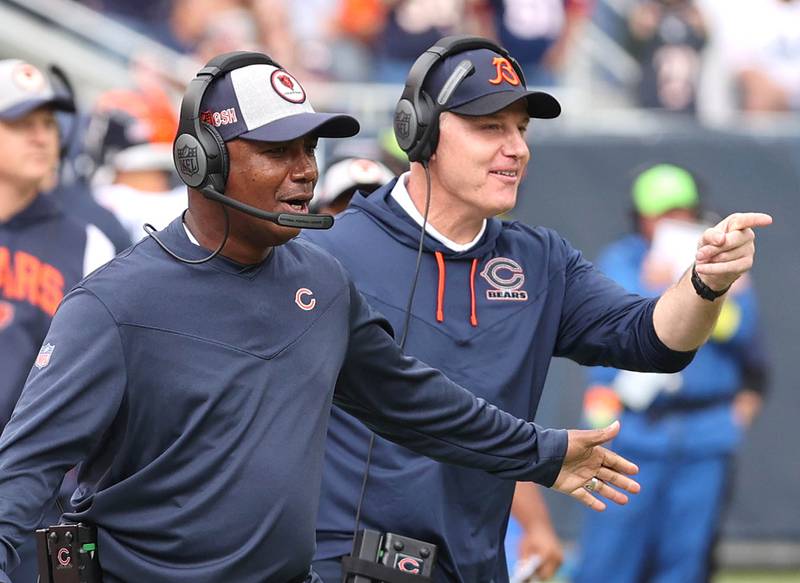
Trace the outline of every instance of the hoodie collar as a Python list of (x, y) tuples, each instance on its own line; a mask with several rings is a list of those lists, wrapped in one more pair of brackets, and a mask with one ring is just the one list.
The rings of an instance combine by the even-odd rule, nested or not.
[[(11, 218), (5, 224), (8, 228), (26, 227), (31, 224), (37, 223), (64, 214), (60, 206), (47, 195), (38, 193), (28, 206), (24, 208)], [(4, 224), (0, 221), (0, 225)]]
[(390, 192), (391, 196), (414, 222), (421, 228), (424, 223), (426, 233), (444, 245), (453, 252), (460, 253), (468, 251), (477, 245), (485, 233), (487, 222), (485, 218), (478, 233), (474, 239), (468, 243), (462, 244), (453, 241), (441, 233), (431, 223), (426, 223), (423, 217), (412, 200), (407, 189), (407, 184), (410, 176), (410, 172), (405, 172), (399, 176), (395, 185)]
[[(393, 196), (392, 192), (403, 179), (404, 175), (392, 181), (368, 195), (359, 192), (352, 198), (351, 207), (363, 211), (384, 231), (403, 245), (416, 249), (419, 244), (421, 221), (415, 221)], [(491, 218), (485, 221), (481, 237), (472, 243), (468, 249), (457, 251), (449, 247), (431, 233), (429, 224), (423, 241), (423, 249), (429, 253), (440, 252), (449, 259), (482, 258), (491, 252), (501, 232), (502, 224), (498, 218)]]

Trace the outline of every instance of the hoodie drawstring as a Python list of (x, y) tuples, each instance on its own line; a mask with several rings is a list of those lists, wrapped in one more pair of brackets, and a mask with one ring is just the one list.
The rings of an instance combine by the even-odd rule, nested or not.
[(436, 311), (436, 320), (440, 323), (444, 321), (443, 303), (444, 299), (445, 283), (445, 267), (443, 254), (439, 251), (435, 251), (435, 256), (438, 268), (438, 285)]
[(477, 258), (473, 258), (470, 274), (470, 297), (471, 301), (470, 322), (473, 327), (478, 327), (477, 311), (475, 289), (475, 276), (477, 269), (478, 262)]
[[(443, 308), (445, 288), (446, 272), (444, 257), (440, 251), (434, 251), (438, 269), (438, 281), (436, 309), (436, 321), (441, 324), (444, 320), (444, 313)], [(478, 326), (476, 297), (475, 292), (475, 275), (477, 271), (478, 263), (477, 258), (473, 258), (470, 273), (470, 324), (474, 327)]]

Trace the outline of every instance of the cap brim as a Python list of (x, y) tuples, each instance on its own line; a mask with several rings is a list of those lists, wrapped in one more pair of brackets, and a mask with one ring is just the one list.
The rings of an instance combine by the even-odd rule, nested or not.
[(21, 117), (40, 107), (49, 106), (58, 111), (75, 112), (75, 105), (69, 98), (63, 97), (56, 97), (48, 99), (33, 99), (24, 101), (16, 104), (0, 113), (0, 119), (13, 120)]
[(470, 116), (489, 115), (495, 113), (521, 99), (526, 99), (528, 112), (531, 117), (545, 119), (557, 118), (561, 112), (561, 107), (558, 101), (550, 94), (539, 91), (502, 91), (485, 95), (449, 110), (456, 113)]
[(258, 141), (279, 142), (292, 140), (307, 135), (313, 135), (317, 137), (336, 138), (352, 137), (359, 132), (360, 126), (357, 120), (349, 115), (341, 114), (331, 114), (306, 112), (279, 119), (242, 134), (236, 137), (248, 140)]

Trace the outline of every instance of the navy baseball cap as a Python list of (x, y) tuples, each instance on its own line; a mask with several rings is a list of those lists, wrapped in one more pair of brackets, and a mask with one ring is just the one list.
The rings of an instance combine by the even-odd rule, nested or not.
[(71, 96), (55, 86), (49, 76), (33, 65), (18, 59), (0, 60), (0, 120), (15, 120), (42, 106), (49, 105), (57, 110), (75, 112), (75, 106)]
[(463, 115), (474, 116), (493, 114), (520, 99), (526, 99), (528, 112), (531, 117), (547, 119), (558, 117), (561, 112), (561, 107), (557, 99), (548, 93), (539, 91), (529, 91), (509, 60), (502, 55), (487, 48), (480, 48), (457, 53), (448, 56), (434, 66), (423, 85), (423, 89), (435, 99), (454, 70), (462, 61), (468, 60), (474, 65), (474, 72), (461, 83), (450, 98), (444, 109)]
[(292, 140), (307, 135), (338, 138), (355, 136), (360, 128), (356, 118), (343, 114), (316, 113), (309, 102), (305, 91), (299, 82), (285, 70), (269, 64), (254, 64), (232, 70), (216, 80), (206, 89), (201, 103), (200, 114), (201, 121), (213, 125), (226, 142), (236, 138), (258, 141), (279, 142)]

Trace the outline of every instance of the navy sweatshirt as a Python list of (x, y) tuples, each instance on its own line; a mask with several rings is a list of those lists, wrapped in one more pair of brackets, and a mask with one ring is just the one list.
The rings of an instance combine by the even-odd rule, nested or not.
[(111, 259), (115, 253), (112, 244), (95, 226), (82, 224), (66, 215), (59, 205), (45, 195), (38, 195), (28, 206), (6, 222), (0, 222), (0, 431), (5, 426), (34, 363), (57, 307), (66, 293), (87, 273)]
[[(636, 370), (675, 371), (685, 366), (694, 354), (671, 352), (657, 337), (651, 320), (655, 301), (631, 294), (604, 276), (553, 230), (489, 219), (483, 238), (468, 252), (453, 252), (427, 234), (405, 352), (425, 360), (482, 398), (522, 418), (534, 419), (551, 357), (560, 355), (584, 364), (601, 364)], [(435, 580), (467, 582), (508, 581), (502, 546), (515, 484), (473, 470), (442, 465), (377, 437), (361, 514), (361, 527), (394, 532), (434, 542), (442, 549)], [(415, 268), (420, 229), (391, 196), (395, 180), (367, 197), (356, 194), (349, 210), (338, 217), (332, 231), (308, 232), (304, 235), (337, 256), (373, 307), (385, 315), (400, 336)], [(348, 554), (365, 465), (369, 432), (346, 412), (334, 407), (330, 423), (317, 536), (317, 560)]]
[[(47, 365), (33, 370), (0, 443), (0, 571), (7, 571), (16, 560), (13, 549), (23, 533), (35, 526), (44, 503), (53, 496), (64, 471), (83, 459), (69, 519), (96, 523), (105, 583), (284, 582), (306, 571), (314, 554), (314, 530), (328, 417), (333, 401), (383, 436), (439, 459), (481, 468), (503, 478), (553, 482), (566, 450), (566, 431), (542, 429), (504, 413), (399, 350), (385, 320), (372, 311), (331, 255), (306, 241), (293, 241), (276, 248), (263, 263), (246, 267), (219, 257), (203, 265), (186, 265), (172, 259), (147, 238), (83, 281), (65, 298), (44, 341), (51, 349)], [(208, 252), (190, 242), (179, 219), (160, 233), (168, 247), (184, 257), (199, 258)]]

